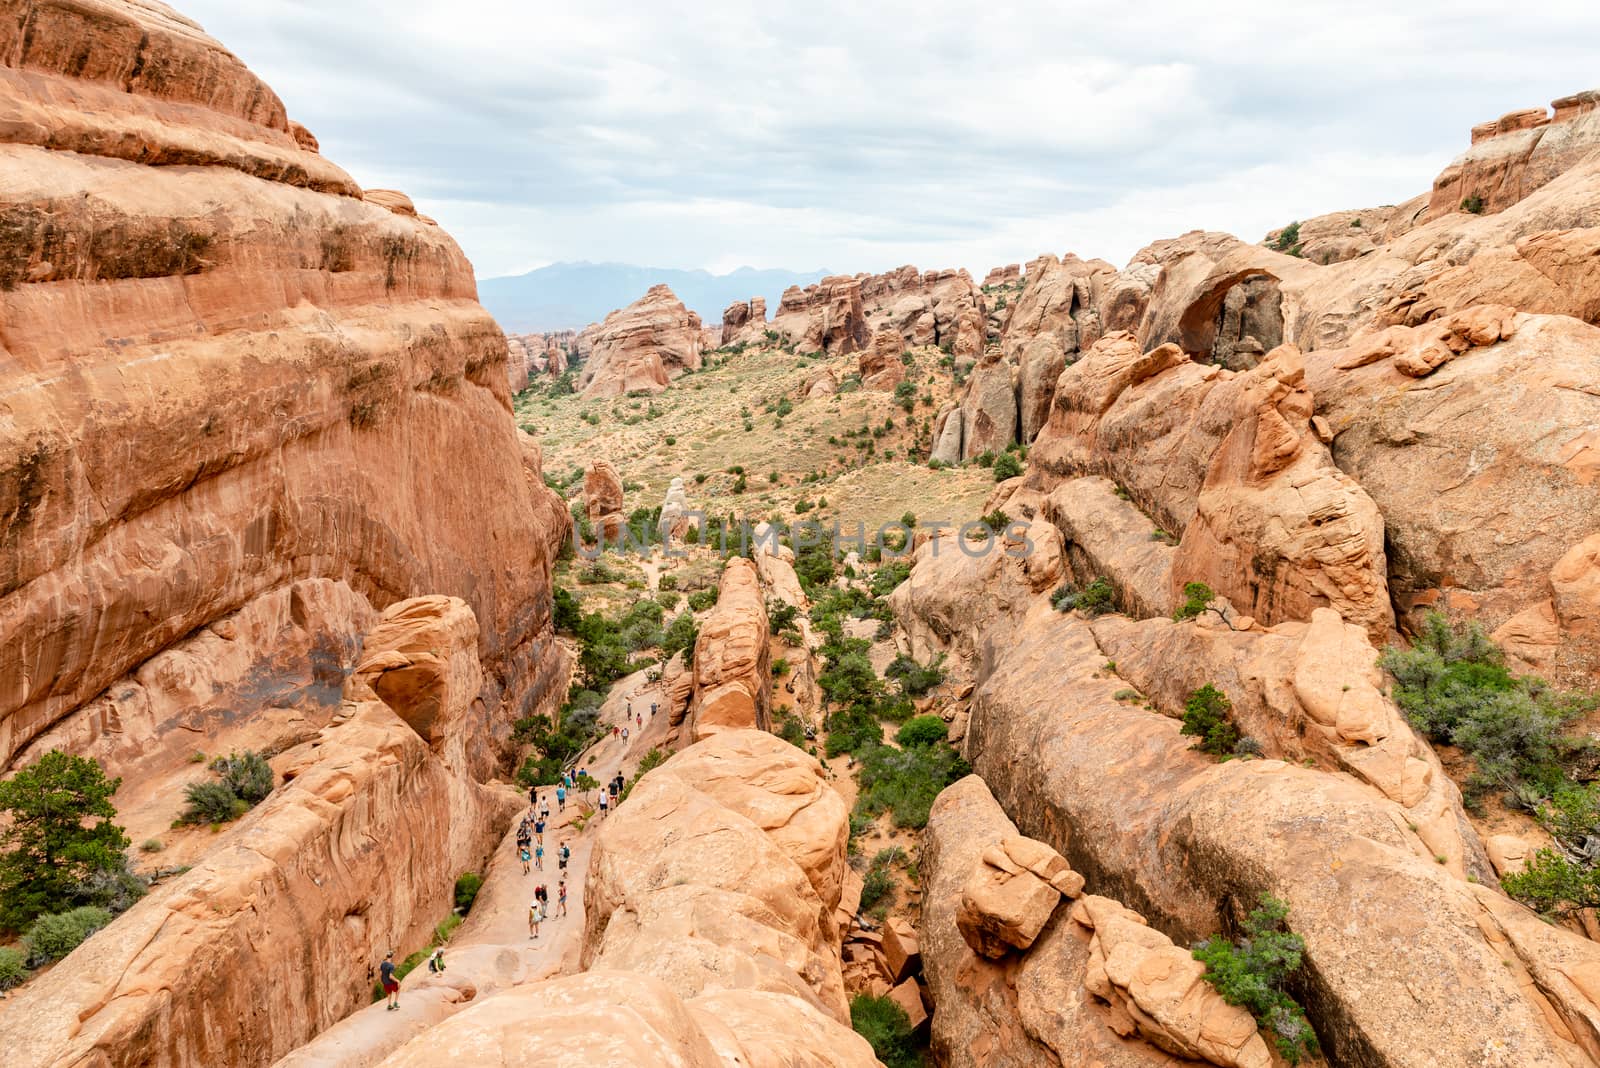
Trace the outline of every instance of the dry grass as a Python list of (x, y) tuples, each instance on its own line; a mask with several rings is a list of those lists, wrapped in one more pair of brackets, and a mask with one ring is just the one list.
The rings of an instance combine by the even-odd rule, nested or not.
[[(692, 505), (712, 514), (736, 514), (759, 520), (771, 516), (837, 521), (849, 532), (858, 521), (871, 530), (904, 514), (965, 520), (976, 517), (993, 486), (992, 473), (982, 468), (930, 470), (925, 462), (935, 414), (952, 393), (952, 377), (937, 349), (915, 349), (907, 375), (916, 387), (914, 410), (908, 415), (889, 392), (857, 390), (811, 400), (798, 395), (807, 376), (825, 366), (842, 381), (856, 372), (856, 357), (797, 356), (776, 348), (754, 346), (741, 354), (712, 353), (712, 367), (679, 378), (661, 395), (603, 400), (522, 394), (515, 403), (519, 423), (542, 440), (547, 475), (565, 483), (595, 456), (610, 459), (626, 482), (628, 508), (659, 505), (673, 476), (683, 476)], [(793, 410), (781, 418), (775, 408), (786, 398)], [(739, 477), (732, 469), (744, 470), (745, 490), (736, 493)], [(575, 480), (565, 492), (574, 499), (580, 488)], [(813, 507), (796, 511), (802, 501)]]

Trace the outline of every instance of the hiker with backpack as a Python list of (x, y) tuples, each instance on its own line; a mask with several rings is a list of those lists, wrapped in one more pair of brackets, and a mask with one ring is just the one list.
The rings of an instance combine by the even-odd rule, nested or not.
[(387, 1011), (398, 1011), (399, 982), (395, 975), (394, 951), (390, 949), (380, 967), (380, 979), (382, 989), (388, 999)]

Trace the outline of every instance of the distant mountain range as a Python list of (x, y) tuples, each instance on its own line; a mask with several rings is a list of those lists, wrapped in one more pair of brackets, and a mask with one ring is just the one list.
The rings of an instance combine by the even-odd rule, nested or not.
[(513, 333), (538, 332), (583, 327), (640, 298), (652, 284), (666, 283), (683, 302), (709, 324), (720, 323), (723, 310), (732, 302), (758, 296), (766, 297), (770, 316), (784, 290), (791, 285), (805, 286), (820, 280), (828, 271), (796, 272), (778, 269), (762, 270), (746, 267), (718, 276), (707, 271), (652, 268), (626, 264), (577, 262), (552, 264), (518, 276), (479, 279), (479, 301), (495, 316), (504, 330)]

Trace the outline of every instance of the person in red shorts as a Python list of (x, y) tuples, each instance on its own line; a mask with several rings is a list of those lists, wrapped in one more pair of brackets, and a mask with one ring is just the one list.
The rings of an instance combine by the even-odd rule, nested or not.
[(388, 999), (387, 1011), (394, 1011), (398, 1009), (398, 997), (400, 986), (395, 976), (394, 952), (392, 950), (387, 953), (384, 961), (380, 967), (381, 986)]

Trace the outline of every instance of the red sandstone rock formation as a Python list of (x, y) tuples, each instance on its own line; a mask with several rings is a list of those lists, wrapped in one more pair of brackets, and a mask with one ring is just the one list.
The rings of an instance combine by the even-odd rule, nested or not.
[(1472, 128), (1471, 148), (1455, 159), (1435, 180), (1428, 204), (1427, 218), (1435, 218), (1448, 213), (1476, 208), (1480, 212), (1494, 213), (1515, 204), (1600, 147), (1600, 91), (1592, 90), (1554, 100), (1551, 113), (1540, 107), (1516, 111)]
[(621, 478), (612, 464), (604, 459), (595, 459), (584, 474), (584, 492), (585, 512), (596, 534), (614, 546), (619, 542), (626, 521), (624, 489)]
[(747, 560), (736, 557), (729, 560), (722, 575), (717, 602), (702, 624), (695, 647), (693, 696), (689, 705), (686, 735), (693, 742), (723, 731), (744, 728), (769, 729), (770, 641), (764, 594), (756, 568)]
[(794, 343), (803, 352), (822, 352), (828, 355), (841, 355), (860, 351), (870, 343), (871, 331), (864, 313), (860, 279), (844, 276), (831, 276), (803, 290), (793, 285), (786, 290), (769, 327)]
[(890, 330), (879, 330), (873, 336), (871, 347), (862, 350), (859, 357), (858, 366), (864, 388), (876, 390), (892, 390), (905, 376), (905, 366), (901, 359), (906, 346), (900, 334)]
[(587, 354), (578, 385), (585, 397), (610, 397), (638, 391), (655, 392), (665, 389), (673, 375), (701, 367), (702, 325), (699, 316), (685, 307), (665, 284), (657, 284), (635, 303), (610, 313), (598, 327), (589, 327), (591, 351)]

